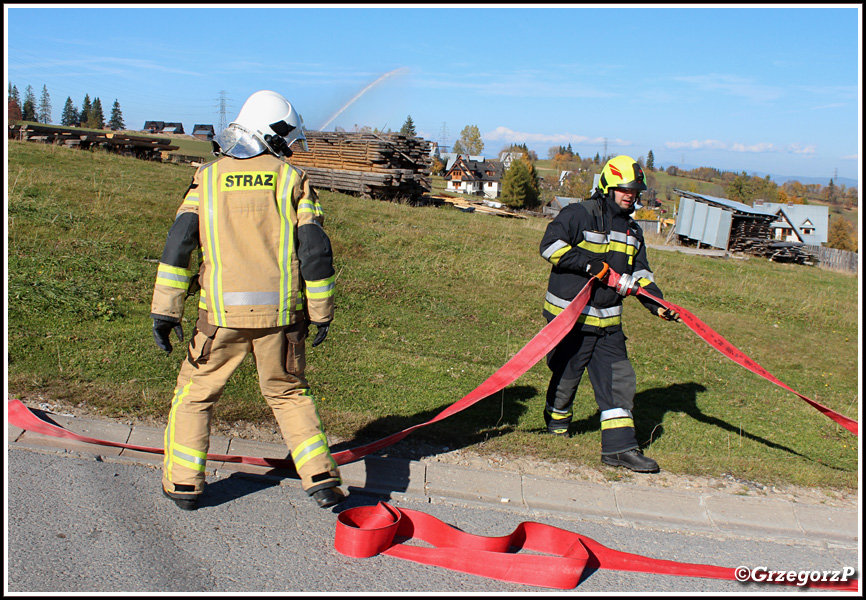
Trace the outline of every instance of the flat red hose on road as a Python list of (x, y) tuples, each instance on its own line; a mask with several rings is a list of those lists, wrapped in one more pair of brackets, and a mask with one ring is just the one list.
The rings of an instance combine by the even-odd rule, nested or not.
[[(510, 535), (495, 537), (478, 536), (463, 532), (426, 513), (407, 509), (398, 509), (381, 501), (378, 505), (352, 508), (339, 513), (335, 533), (335, 549), (344, 555), (361, 558), (382, 554), (470, 574), (526, 585), (560, 589), (574, 589), (579, 584), (585, 568), (602, 569), (738, 581), (737, 569), (656, 559), (610, 549), (588, 537), (556, 527), (535, 522), (521, 522)], [(807, 581), (801, 586), (846, 591), (858, 591), (858, 580), (835, 582)], [(432, 547), (405, 544), (412, 539), (424, 541)], [(519, 549), (544, 554), (520, 554)], [(788, 585), (799, 585), (795, 582), (774, 582)]]

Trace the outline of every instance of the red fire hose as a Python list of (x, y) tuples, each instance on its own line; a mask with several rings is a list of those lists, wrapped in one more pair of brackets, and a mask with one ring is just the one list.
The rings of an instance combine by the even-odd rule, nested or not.
[[(335, 536), (335, 548), (344, 555), (361, 558), (382, 554), (480, 576), (527, 585), (561, 589), (574, 589), (579, 583), (585, 568), (614, 570), (727, 580), (744, 581), (741, 568), (729, 568), (656, 559), (610, 549), (586, 536), (552, 526), (535, 522), (521, 522), (510, 535), (498, 537), (477, 536), (459, 530), (426, 513), (407, 509), (401, 510), (382, 502), (375, 506), (363, 506), (339, 512)], [(795, 579), (787, 578), (773, 583), (848, 591), (858, 591), (858, 580), (836, 581), (818, 581), (806, 578), (801, 584)], [(433, 547), (405, 544), (412, 539), (421, 540)], [(519, 554), (519, 549), (543, 554)]]
[[(522, 584), (564, 589), (576, 588), (585, 567), (722, 579), (736, 579), (736, 569), (659, 560), (612, 550), (582, 535), (538, 523), (523, 522), (511, 535), (495, 538), (466, 534), (426, 514), (409, 510), (400, 511), (382, 502), (376, 507), (356, 507), (339, 514), (334, 547), (347, 556), (363, 557), (381, 553), (464, 572)], [(395, 443), (417, 429), (446, 418), (501, 390), (521, 376), (549, 352), (576, 323), (596, 281), (593, 277), (570, 304), (497, 371), (475, 389), (428, 421), (408, 428), (377, 441), (332, 455), (338, 464), (347, 464)], [(639, 289), (637, 293), (679, 313), (684, 323), (713, 347), (738, 364), (793, 393), (857, 436), (859, 423), (809, 399), (781, 382), (688, 311)], [(7, 402), (9, 424), (38, 433), (96, 444), (162, 454), (163, 449), (102, 440), (79, 435), (39, 418), (18, 399)], [(208, 453), (208, 460), (295, 469), (291, 459), (263, 458)], [(794, 585), (842, 590), (857, 590), (857, 579), (844, 582), (808, 581), (804, 583), (778, 582)], [(433, 548), (402, 544), (413, 537), (428, 542)], [(519, 549), (545, 553), (549, 556), (514, 554)], [(610, 271), (606, 284), (615, 286), (619, 274)]]

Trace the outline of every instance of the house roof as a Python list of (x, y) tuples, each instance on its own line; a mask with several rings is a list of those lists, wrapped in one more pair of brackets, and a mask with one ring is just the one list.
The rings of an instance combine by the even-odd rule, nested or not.
[(774, 216), (775, 213), (759, 207), (751, 207), (743, 203), (736, 201), (703, 194), (674, 189), (674, 192), (683, 197), (687, 197), (696, 200), (718, 205), (739, 212), (751, 215), (758, 215), (766, 217)]
[(504, 171), (504, 164), (498, 161), (490, 161), (478, 160), (465, 159), (461, 156), (446, 172), (445, 177), (450, 178), (452, 172), (458, 169), (469, 176), (472, 180), (489, 181), (499, 181)]

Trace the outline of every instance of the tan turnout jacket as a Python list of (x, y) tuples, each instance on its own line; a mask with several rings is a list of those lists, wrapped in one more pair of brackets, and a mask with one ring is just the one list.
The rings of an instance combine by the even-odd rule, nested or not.
[[(306, 318), (315, 323), (326, 323), (334, 318), (334, 271), (330, 242), (322, 227), (324, 221), (322, 208), (305, 174), (282, 158), (264, 154), (250, 159), (238, 159), (226, 156), (199, 167), (178, 211), (159, 264), (152, 304), (152, 316), (180, 322), (183, 316), (185, 299), (197, 272), (201, 292), (199, 306), (207, 311), (209, 324), (233, 328), (266, 328), (292, 324)], [(201, 267), (193, 264), (192, 255), (197, 250), (201, 255)]]

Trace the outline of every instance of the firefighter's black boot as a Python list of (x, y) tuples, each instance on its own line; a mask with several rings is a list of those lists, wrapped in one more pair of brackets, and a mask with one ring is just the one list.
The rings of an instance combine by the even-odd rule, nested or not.
[[(198, 502), (200, 494), (181, 494), (168, 492), (163, 487), (163, 495), (172, 500), (180, 509), (190, 511), (196, 510), (198, 506)], [(175, 485), (176, 488), (188, 487), (194, 489), (194, 486), (187, 486)]]
[(321, 489), (313, 493), (312, 496), (320, 508), (328, 508), (342, 502), (345, 498), (345, 496), (338, 486)]
[(648, 473), (660, 472), (660, 468), (656, 461), (643, 455), (641, 451), (637, 449), (630, 450), (613, 454), (603, 454), (601, 457), (602, 462), (608, 465), (625, 467), (635, 472)]

